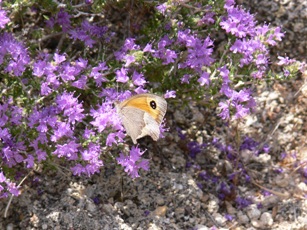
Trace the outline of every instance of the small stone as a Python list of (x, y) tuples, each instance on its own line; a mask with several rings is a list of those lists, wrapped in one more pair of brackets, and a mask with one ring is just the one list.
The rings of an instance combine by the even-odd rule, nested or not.
[(226, 201), (225, 203), (226, 205), (226, 209), (228, 214), (233, 215), (238, 212), (237, 211), (233, 206), (232, 206), (230, 202)]
[(217, 199), (212, 199), (212, 196), (211, 196), (209, 201), (207, 205), (207, 208), (208, 212), (212, 214), (213, 213), (217, 212), (219, 208), (219, 203)]
[(156, 200), (156, 204), (159, 206), (163, 206), (165, 203), (164, 199), (161, 197), (157, 197)]
[(183, 114), (178, 110), (177, 109), (174, 113), (174, 118), (176, 122), (180, 124), (184, 124), (186, 120), (185, 116), (183, 116)]
[(260, 210), (259, 210), (255, 204), (250, 205), (247, 209), (247, 213), (248, 217), (252, 220), (255, 220), (259, 219), (259, 218), (261, 214)]
[(164, 217), (166, 215), (167, 207), (168, 206), (160, 206), (156, 208), (152, 213), (153, 216), (157, 216)]
[(250, 222), (250, 221), (247, 215), (243, 214), (242, 210), (241, 212), (240, 210), (238, 214), (237, 214), (239, 222), (242, 224), (245, 224)]
[(192, 229), (203, 230), (209, 230), (209, 228), (204, 225), (199, 225), (201, 224), (197, 225)]
[(269, 227), (273, 225), (273, 219), (271, 213), (267, 212), (265, 212), (261, 215), (260, 219), (262, 227), (263, 226)]
[(259, 154), (259, 156), (253, 156), (253, 159), (257, 162), (261, 163), (262, 164), (268, 164), (271, 160), (271, 155), (264, 153), (263, 154)]
[(277, 204), (280, 200), (281, 199), (277, 196), (273, 195), (266, 197), (262, 202), (263, 207), (269, 208), (272, 207)]
[(299, 188), (297, 189), (299, 189), (303, 192), (307, 192), (307, 187), (306, 183), (302, 182), (300, 183), (299, 183), (297, 187)]
[(203, 124), (205, 121), (204, 115), (197, 109), (194, 108), (192, 111), (193, 113), (193, 120), (198, 123)]
[(212, 214), (212, 215), (215, 220), (220, 226), (224, 226), (227, 220), (226, 218), (219, 213), (216, 213)]
[(46, 219), (51, 219), (52, 221), (57, 222), (59, 221), (60, 212), (56, 211), (52, 212), (50, 214), (46, 216), (48, 218)]
[(283, 187), (284, 188), (288, 186), (291, 178), (290, 178), (288, 174), (280, 174), (276, 176), (275, 182), (279, 187)]
[(180, 207), (178, 208), (176, 208), (175, 211), (175, 215), (178, 219), (183, 217), (184, 215), (185, 209)]
[(14, 228), (13, 224), (11, 223), (9, 223), (6, 228), (6, 230), (13, 230)]
[(251, 223), (253, 227), (258, 228), (262, 228), (261, 221), (259, 220), (251, 220)]
[(86, 210), (87, 210), (92, 213), (95, 213), (97, 210), (96, 205), (92, 202), (88, 201), (86, 204)]

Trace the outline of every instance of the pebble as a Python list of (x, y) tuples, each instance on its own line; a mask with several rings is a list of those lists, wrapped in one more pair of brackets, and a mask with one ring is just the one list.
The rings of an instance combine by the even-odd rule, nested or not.
[(165, 203), (164, 199), (162, 197), (158, 196), (156, 199), (156, 204), (159, 206), (163, 206)]
[(11, 223), (9, 223), (6, 228), (6, 230), (13, 230), (14, 229), (14, 225)]
[(174, 116), (175, 122), (176, 122), (180, 124), (185, 124), (186, 122), (186, 120), (185, 116), (180, 112), (182, 111), (177, 110), (174, 112)]
[(89, 201), (87, 201), (86, 204), (86, 210), (87, 210), (92, 213), (95, 213), (97, 210), (96, 206), (93, 202)]
[(255, 220), (259, 219), (259, 218), (261, 214), (260, 210), (259, 210), (255, 204), (253, 204), (248, 207), (247, 208), (247, 215), (251, 220)]
[(225, 225), (227, 220), (224, 216), (219, 213), (213, 213), (212, 215), (215, 220), (220, 226), (224, 226)]
[(51, 212), (48, 216), (47, 214), (47, 219), (50, 219), (54, 221), (54, 222), (58, 222), (60, 216), (60, 212), (58, 211), (55, 211)]
[(168, 206), (160, 206), (156, 208), (152, 213), (153, 216), (157, 216), (164, 217), (166, 214), (168, 208), (166, 207)]
[(260, 218), (261, 224), (261, 225), (267, 227), (269, 227), (273, 225), (273, 221), (272, 214), (268, 212), (264, 212), (264, 214), (263, 212)]
[(207, 211), (212, 214), (213, 213), (217, 212), (219, 208), (219, 203), (218, 199), (213, 196), (211, 197), (210, 198), (210, 199), (207, 205)]
[(305, 182), (300, 182), (297, 187), (298, 189), (305, 193), (307, 192), (307, 186)]
[(246, 215), (241, 211), (239, 211), (237, 215), (238, 217), (238, 218), (240, 224), (245, 224), (250, 222), (250, 221), (247, 215)]
[(197, 225), (192, 229), (199, 230), (209, 230), (209, 228), (204, 225)]

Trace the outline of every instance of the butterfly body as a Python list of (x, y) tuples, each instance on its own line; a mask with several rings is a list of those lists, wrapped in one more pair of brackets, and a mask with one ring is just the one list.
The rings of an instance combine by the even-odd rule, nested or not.
[(167, 103), (164, 98), (153, 94), (138, 94), (127, 99), (119, 103), (114, 104), (116, 105), (117, 112), (121, 119), (122, 123), (126, 130), (127, 134), (131, 137), (134, 144), (138, 143), (136, 140), (148, 135), (152, 137), (156, 141), (158, 140), (160, 133), (160, 126), (167, 109)]

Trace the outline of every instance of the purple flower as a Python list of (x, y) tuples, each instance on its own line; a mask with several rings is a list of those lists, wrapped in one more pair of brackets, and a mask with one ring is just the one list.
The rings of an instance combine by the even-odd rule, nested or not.
[(56, 145), (56, 149), (53, 153), (53, 154), (58, 156), (59, 157), (65, 157), (70, 160), (77, 160), (78, 158), (77, 154), (78, 152), (78, 147), (81, 145), (73, 141), (71, 141), (66, 144), (61, 145), (59, 144)]
[(55, 53), (54, 56), (54, 60), (57, 65), (61, 63), (66, 60), (66, 59), (65, 55), (61, 55), (57, 53)]
[(61, 8), (59, 12), (55, 15), (55, 17), (50, 19), (50, 22), (47, 22), (52, 28), (54, 23), (58, 23), (61, 27), (62, 25), (62, 30), (65, 32), (69, 31), (69, 30), (71, 27), (70, 22), (70, 18), (71, 16), (66, 12), (65, 12), (64, 8)]
[(225, 216), (224, 217), (229, 221), (231, 221), (235, 218), (233, 216), (229, 214), (225, 214)]
[(231, 98), (234, 92), (229, 86), (228, 84), (224, 84), (223, 82), (221, 89), (220, 88), (220, 93), (221, 93), (228, 97), (229, 98)]
[[(225, 65), (217, 70), (221, 71), (220, 72), (220, 74), (223, 80), (223, 84), (224, 84), (228, 85), (226, 84), (230, 83), (229, 77), (229, 73), (230, 71), (228, 70), (226, 65)], [(227, 96), (226, 93), (225, 95)]]
[[(181, 31), (182, 32), (180, 35), (178, 31), (178, 41), (180, 42), (184, 42), (186, 45), (188, 49), (188, 54), (186, 59), (184, 63), (179, 63), (178, 67), (181, 68), (185, 68), (189, 67), (189, 68), (193, 69), (199, 73), (201, 73), (204, 66), (210, 66), (214, 60), (211, 56), (213, 52), (213, 41), (208, 37), (205, 39), (199, 39), (187, 34), (185, 34)], [(182, 40), (185, 38), (186, 36), (186, 40)]]
[(107, 68), (109, 67), (107, 67), (105, 62), (100, 62), (102, 63), (99, 63), (97, 67), (93, 67), (91, 73), (90, 72), (90, 77), (94, 78), (96, 83), (96, 85), (100, 87), (103, 82), (107, 82), (108, 80), (104, 77), (105, 75), (104, 71), (109, 69)]
[(149, 92), (142, 87), (140, 86), (135, 89), (134, 90), (135, 93), (138, 94), (146, 93)]
[(40, 60), (36, 62), (33, 65), (33, 75), (38, 77), (42, 77), (45, 73), (45, 68), (47, 65), (48, 64), (44, 61)]
[(120, 153), (120, 155), (117, 159), (118, 164), (122, 165), (125, 169), (125, 172), (133, 178), (139, 177), (138, 170), (142, 168), (142, 169), (147, 171), (149, 168), (149, 161), (147, 160), (141, 159), (141, 155), (146, 151), (141, 152), (139, 148), (137, 147), (132, 147), (132, 149), (130, 151), (130, 155), (128, 156), (126, 156), (122, 153)]
[(283, 38), (285, 34), (282, 32), (279, 31), (281, 30), (280, 27), (276, 27), (273, 33), (274, 34), (270, 34), (267, 39), (266, 41), (269, 45), (274, 46), (278, 45), (276, 44), (278, 43), (274, 40), (280, 41), (282, 40), (282, 36)]
[(26, 159), (24, 160), (27, 164), (27, 168), (33, 168), (34, 164), (34, 157), (30, 154), (28, 154)]
[(126, 83), (129, 79), (129, 77), (127, 75), (127, 69), (126, 69), (122, 67), (121, 69), (116, 71), (116, 80), (117, 82)]
[(210, 77), (209, 73), (208, 73), (204, 71), (203, 71), (199, 79), (198, 80), (198, 81), (202, 87), (203, 86), (206, 84), (208, 87), (210, 83)]
[(55, 134), (51, 135), (51, 141), (56, 142), (62, 138), (63, 137), (72, 137), (73, 133), (72, 128), (71, 130), (71, 125), (69, 123), (61, 122), (57, 122), (57, 123), (54, 128), (54, 133)]
[(84, 110), (81, 103), (78, 103), (78, 99), (73, 96), (73, 93), (68, 93), (64, 92), (64, 93), (60, 95), (56, 98), (56, 102), (58, 107), (62, 112), (63, 110), (63, 115), (68, 117), (68, 121), (72, 123), (73, 124), (77, 121), (81, 122), (85, 115), (82, 113)]
[(19, 192), (18, 188), (15, 183), (11, 182), (7, 182), (7, 188), (8, 186), (7, 190), (14, 196), (16, 196), (20, 195), (20, 190)]
[(145, 79), (143, 74), (139, 73), (136, 71), (134, 71), (132, 77), (133, 84), (137, 86), (143, 86), (147, 83)]
[(133, 55), (128, 55), (124, 56), (124, 59), (126, 62), (124, 66), (127, 67), (128, 67), (133, 63), (134, 63), (136, 59), (135, 58)]
[(176, 91), (172, 90), (167, 90), (164, 96), (164, 98), (176, 98)]
[(91, 109), (90, 114), (94, 119), (92, 122), (90, 122), (92, 125), (98, 128), (98, 132), (100, 132), (104, 131), (107, 126), (110, 126), (114, 128), (112, 129), (119, 130), (123, 130), (123, 128), (121, 124), (120, 119), (115, 110), (111, 104), (106, 102), (99, 106), (97, 110)]
[[(19, 192), (18, 188), (15, 183), (12, 182), (8, 179), (7, 179), (3, 173), (3, 172), (0, 171), (0, 199), (8, 196), (9, 195), (5, 192), (2, 191), (6, 188), (12, 195), (17, 196), (20, 194), (20, 190)], [(1, 184), (2, 182), (4, 185), (3, 187)]]
[(141, 48), (139, 46), (135, 44), (135, 39), (131, 38), (127, 38), (125, 41), (124, 45), (123, 46), (126, 51), (131, 50), (137, 50)]
[(10, 20), (6, 15), (6, 12), (5, 11), (0, 9), (0, 28), (2, 28), (2, 30), (5, 26)]
[(206, 12), (204, 16), (199, 20), (197, 24), (199, 25), (197, 26), (200, 26), (206, 24), (204, 25), (214, 24), (215, 20), (212, 18), (216, 15), (215, 14), (214, 12)]
[(246, 37), (248, 35), (254, 36), (255, 34), (255, 28), (256, 22), (255, 24), (254, 16), (246, 12), (242, 9), (235, 7), (228, 7), (227, 10), (228, 16), (220, 22), (221, 27), (226, 30), (227, 33), (231, 33), (233, 35), (240, 38)]
[(71, 85), (77, 88), (82, 89), (86, 89), (87, 87), (86, 82), (87, 84), (87, 76), (85, 75), (81, 75), (81, 76), (78, 80), (74, 81)]
[(237, 197), (235, 201), (238, 209), (242, 209), (247, 207), (252, 204), (252, 201), (249, 199), (248, 199), (241, 197)]
[(167, 9), (167, 3), (162, 3), (164, 4), (159, 5), (156, 7), (159, 12), (164, 15)]
[(40, 162), (44, 160), (46, 160), (47, 156), (47, 153), (45, 151), (39, 149), (35, 151), (37, 152), (36, 153), (38, 162)]
[(153, 53), (155, 50), (152, 49), (152, 44), (147, 44), (143, 50), (144, 53), (147, 52)]
[(181, 79), (181, 83), (185, 83), (189, 84), (189, 81), (192, 77), (192, 75), (186, 74), (185, 73)]
[(163, 60), (165, 60), (161, 63), (165, 65), (166, 65), (170, 63), (174, 63), (176, 58), (177, 58), (177, 55), (175, 51), (168, 49), (167, 49), (163, 52), (161, 52), (160, 57)]
[(244, 107), (242, 104), (237, 104), (236, 102), (235, 109), (236, 107), (235, 119), (237, 119), (244, 118), (248, 113), (249, 115), (250, 110), (249, 109)]
[(257, 148), (259, 145), (259, 143), (255, 141), (255, 140), (251, 138), (246, 136), (245, 138), (244, 136), (244, 139), (240, 147), (240, 150), (244, 150), (246, 149), (252, 151), (256, 149), (257, 149)]
[(73, 175), (74, 175), (77, 176), (75, 175), (81, 176), (81, 173), (82, 175), (85, 171), (84, 167), (80, 164), (78, 164), (73, 167), (71, 169), (73, 173)]
[(286, 57), (278, 56), (279, 62), (276, 64), (280, 66), (285, 66), (286, 64), (286, 66), (291, 64), (295, 62), (295, 60), (291, 59), (288, 57)]
[(224, 120), (228, 120), (230, 118), (229, 103), (221, 102), (219, 102), (219, 106), (220, 112), (218, 116), (219, 116)]
[(25, 70), (30, 61), (30, 58), (27, 51), (23, 45), (14, 38), (11, 34), (5, 33), (4, 34), (0, 34), (0, 65), (4, 65), (3, 64), (6, 59), (7, 63), (7, 66), (5, 67), (5, 71), (17, 76), (21, 76), (22, 74)]

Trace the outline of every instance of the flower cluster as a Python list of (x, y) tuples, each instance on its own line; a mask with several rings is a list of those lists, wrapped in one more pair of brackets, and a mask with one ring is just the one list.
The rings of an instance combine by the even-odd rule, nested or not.
[(12, 182), (8, 179), (7, 179), (3, 173), (3, 172), (0, 171), (0, 199), (3, 198), (5, 198), (9, 196), (9, 193), (15, 196), (18, 196), (20, 193), (19, 189), (16, 185), (16, 184)]
[(7, 16), (6, 13), (6, 11), (1, 9), (1, 2), (3, 1), (0, 1), (0, 28), (4, 28), (5, 26), (10, 20)]
[(145, 159), (141, 159), (140, 157), (142, 156), (145, 151), (142, 152), (138, 147), (132, 147), (128, 156), (126, 156), (122, 153), (120, 153), (120, 155), (117, 159), (118, 163), (124, 167), (126, 172), (133, 178), (139, 177), (138, 170), (142, 168), (142, 169), (147, 171), (149, 168), (149, 161)]
[[(82, 13), (75, 15), (77, 11), (75, 7), (61, 8), (46, 21), (47, 28), (41, 28), (30, 40), (4, 31), (0, 33), (1, 94), (0, 115), (0, 164), (17, 171), (17, 166), (22, 165), (29, 168), (53, 158), (62, 158), (64, 162), (69, 161), (74, 175), (85, 175), (90, 176), (98, 172), (109, 161), (108, 154), (133, 178), (138, 177), (140, 169), (149, 170), (149, 160), (142, 159), (144, 151), (137, 147), (127, 148), (119, 152), (118, 147), (122, 147), (125, 140), (125, 131), (114, 106), (115, 102), (124, 100), (134, 94), (148, 92), (149, 85), (155, 92), (165, 92), (165, 98), (184, 98), (188, 100), (209, 98), (210, 105), (219, 105), (219, 117), (228, 122), (235, 120), (243, 120), (246, 115), (252, 113), (256, 106), (252, 90), (241, 82), (260, 80), (264, 77), (268, 67), (269, 56), (268, 47), (276, 45), (283, 35), (279, 28), (271, 28), (266, 25), (257, 25), (253, 15), (234, 5), (234, 0), (227, 0), (224, 5), (197, 6), (203, 8), (191, 17), (181, 4), (172, 1), (156, 6), (157, 12), (152, 16), (164, 23), (163, 31), (157, 25), (146, 28), (147, 33), (133, 38), (129, 37), (124, 40), (122, 45), (111, 43), (115, 33), (92, 14), (93, 18), (86, 18)], [(230, 38), (220, 54), (214, 39), (210, 34), (217, 31), (226, 33)], [(5, 172), (0, 172), (0, 194), (4, 194), (3, 183), (11, 194), (18, 195), (17, 186), (5, 178)], [(214, 141), (210, 144), (223, 151), (231, 162), (238, 160), (232, 146), (227, 146)], [(12, 25), (9, 31), (13, 31), (15, 19), (9, 19), (6, 12), (0, 7), (0, 28), (4, 30)], [(58, 35), (62, 36), (56, 50), (41, 42), (35, 43), (33, 39), (44, 36), (45, 41)], [(201, 153), (207, 146), (193, 141), (189, 144), (192, 159)], [(280, 58), (279, 65), (287, 65), (287, 71), (294, 72), (300, 67), (286, 58)], [(257, 152), (258, 144), (246, 138), (240, 148)], [(229, 192), (225, 184), (221, 184), (220, 190), (226, 197)], [(240, 172), (247, 181), (249, 177), (239, 163)], [(36, 9), (48, 12), (42, 5)], [(212, 183), (218, 182), (218, 178), (211, 177)], [(167, 129), (161, 126), (162, 135)], [(238, 174), (230, 174), (229, 180)], [(91, 4), (92, 0), (85, 3)]]
[(4, 68), (5, 72), (6, 72), (16, 76), (21, 76), (22, 74), (25, 70), (30, 61), (30, 58), (27, 51), (23, 45), (14, 38), (12, 34), (5, 33), (1, 33), (3, 34), (0, 34), (0, 64), (2, 67), (7, 66)]

